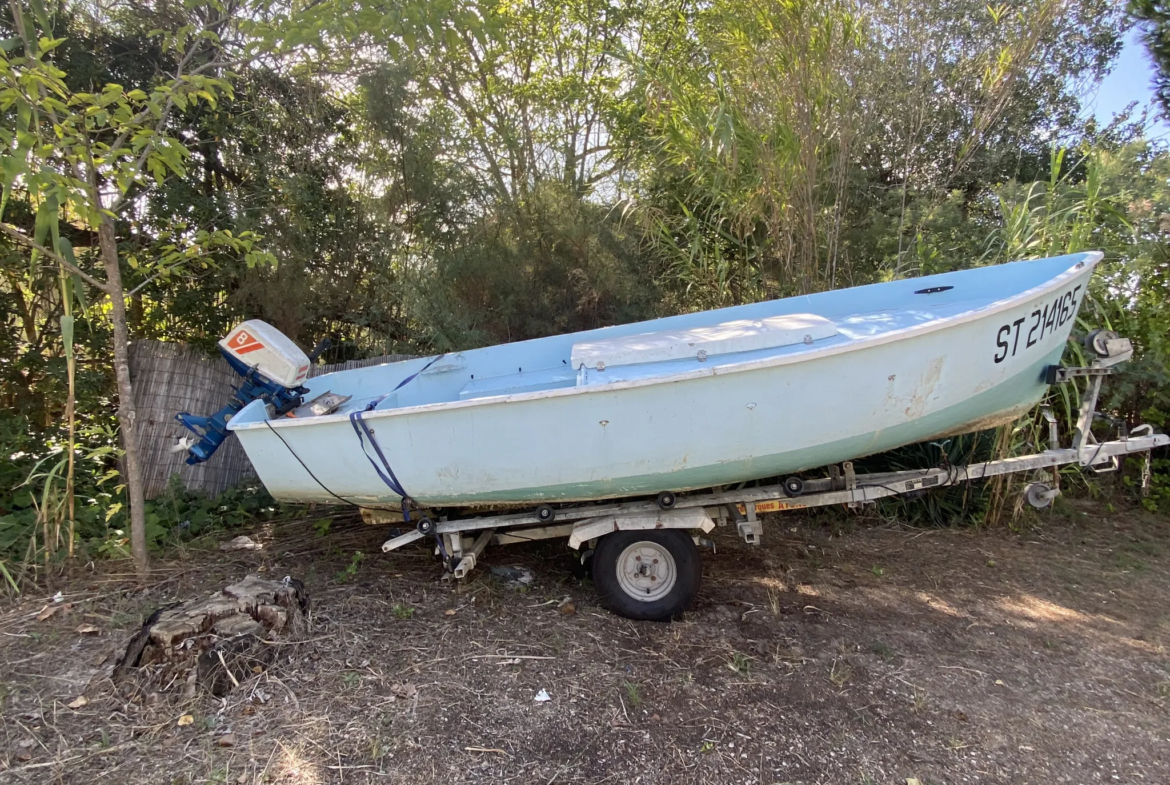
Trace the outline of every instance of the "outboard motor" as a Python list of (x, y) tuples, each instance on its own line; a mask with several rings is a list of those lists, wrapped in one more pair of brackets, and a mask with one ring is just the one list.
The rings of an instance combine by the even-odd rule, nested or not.
[[(268, 403), (271, 417), (280, 417), (299, 406), (308, 390), (301, 385), (307, 377), (312, 360), (290, 339), (270, 325), (260, 320), (249, 320), (237, 326), (218, 344), (220, 351), (232, 368), (244, 379), (223, 409), (209, 417), (195, 416), (185, 412), (176, 415), (176, 419), (198, 439), (186, 437), (180, 441), (178, 449), (185, 449), (189, 453), (185, 463), (193, 465), (208, 460), (229, 435), (226, 423), (250, 402), (259, 399)], [(314, 357), (329, 346), (327, 338), (313, 350)]]

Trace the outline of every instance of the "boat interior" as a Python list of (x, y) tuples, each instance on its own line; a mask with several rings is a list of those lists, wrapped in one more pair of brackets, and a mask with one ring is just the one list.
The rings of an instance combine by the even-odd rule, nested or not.
[(944, 322), (958, 315), (987, 308), (1047, 283), (1086, 259), (1087, 253), (971, 269), (683, 315), (334, 373), (308, 380), (309, 399), (327, 392), (349, 397), (333, 414), (362, 410), (374, 402), (374, 411), (597, 385), (672, 375), (703, 368), (716, 368), (768, 358), (808, 353), (827, 347), (863, 342), (919, 325)]

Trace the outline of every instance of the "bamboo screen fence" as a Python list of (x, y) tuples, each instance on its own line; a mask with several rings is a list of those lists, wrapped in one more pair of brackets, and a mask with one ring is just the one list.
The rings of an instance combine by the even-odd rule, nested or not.
[[(130, 349), (131, 371), (138, 413), (140, 442), (147, 498), (154, 498), (165, 492), (172, 476), (176, 474), (185, 489), (215, 496), (256, 474), (235, 436), (229, 438), (209, 461), (193, 466), (185, 464), (186, 452), (173, 450), (179, 439), (187, 433), (173, 417), (182, 410), (199, 415), (211, 415), (226, 403), (239, 379), (220, 356), (212, 357), (183, 344), (149, 341), (132, 342)], [(372, 366), (411, 358), (407, 355), (389, 355), (329, 365), (317, 365), (310, 369), (310, 377), (341, 370)]]

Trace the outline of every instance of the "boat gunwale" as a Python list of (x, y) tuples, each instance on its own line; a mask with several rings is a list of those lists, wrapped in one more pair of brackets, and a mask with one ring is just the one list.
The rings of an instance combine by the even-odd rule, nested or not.
[[(679, 382), (783, 366), (866, 349), (964, 324), (1011, 309), (1023, 301), (1033, 299), (1061, 287), (1067, 279), (1082, 275), (1086, 266), (1091, 271), (1104, 257), (1101, 251), (1082, 252), (1083, 258), (1046, 282), (1004, 299), (958, 314), (872, 336), (798, 353), (757, 359), (717, 367), (701, 368), (665, 375), (618, 381), (595, 385), (567, 387), (462, 400), (429, 403), (406, 407), (365, 412), (362, 419), (370, 421), (393, 417), (432, 413), (472, 407), (516, 403), (582, 394), (603, 393), (654, 385)], [(275, 428), (290, 428), (346, 422), (351, 418), (349, 413), (294, 419), (281, 418), (237, 424), (229, 421), (228, 430), (235, 431)]]

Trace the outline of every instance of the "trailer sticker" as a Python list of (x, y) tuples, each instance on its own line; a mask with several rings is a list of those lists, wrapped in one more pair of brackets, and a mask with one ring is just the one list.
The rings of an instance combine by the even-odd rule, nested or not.
[[(802, 509), (807, 508), (806, 504), (794, 502), (772, 501), (762, 501), (755, 504), (756, 513), (776, 512), (785, 510)], [(736, 504), (740, 514), (746, 515), (746, 506), (743, 504)]]
[(1008, 356), (1015, 357), (1020, 348), (1021, 333), (1025, 334), (1024, 350), (1028, 349), (1040, 342), (1045, 336), (1060, 328), (1076, 313), (1078, 304), (1077, 296), (1083, 285), (1078, 285), (1071, 290), (1058, 295), (1052, 302), (1026, 316), (1021, 317), (1010, 323), (1002, 325), (997, 332), (996, 341), (997, 350), (993, 359), (996, 364), (1003, 362)]
[(905, 482), (905, 491), (908, 492), (937, 485), (940, 484), (941, 476), (936, 474), (920, 478), (912, 479)]

